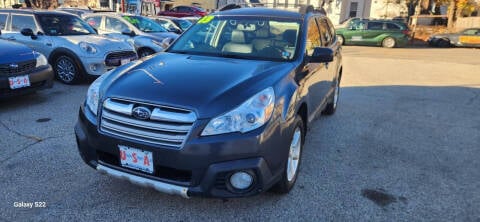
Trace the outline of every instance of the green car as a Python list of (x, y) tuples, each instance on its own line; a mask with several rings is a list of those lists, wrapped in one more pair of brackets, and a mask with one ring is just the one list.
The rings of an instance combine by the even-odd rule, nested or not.
[(362, 19), (360, 20), (352, 20), (349, 25), (342, 27), (336, 29), (338, 39), (342, 44), (349, 45), (361, 45), (382, 46), (387, 48), (400, 47), (404, 47), (407, 43), (409, 39), (409, 28), (403, 23), (390, 20), (370, 20)]

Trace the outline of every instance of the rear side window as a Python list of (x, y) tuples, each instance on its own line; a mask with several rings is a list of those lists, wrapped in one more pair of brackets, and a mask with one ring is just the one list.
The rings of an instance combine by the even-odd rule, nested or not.
[(398, 25), (391, 23), (386, 23), (386, 29), (391, 30), (399, 30), (401, 29)]
[(103, 17), (100, 16), (96, 16), (94, 17), (90, 17), (84, 20), (88, 23), (88, 24), (98, 30), (99, 29), (100, 29), (101, 22), (101, 18)]
[(33, 16), (31, 15), (12, 15), (12, 19), (11, 30), (16, 32), (20, 32), (23, 29), (28, 28), (32, 29), (34, 33), (37, 33), (38, 31), (36, 24), (35, 26), (35, 21)]
[(6, 26), (6, 22), (8, 14), (0, 14), (0, 30), (3, 30)]
[(368, 24), (368, 28), (366, 29), (371, 30), (382, 30), (383, 28), (383, 23), (381, 22), (369, 22)]

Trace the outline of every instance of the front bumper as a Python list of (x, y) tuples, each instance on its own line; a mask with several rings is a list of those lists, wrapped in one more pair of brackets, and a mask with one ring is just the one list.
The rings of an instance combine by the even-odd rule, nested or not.
[(120, 57), (112, 59), (112, 60), (107, 57), (82, 57), (81, 60), (82, 65), (84, 69), (87, 74), (97, 76), (101, 75), (106, 72), (121, 65), (122, 65), (121, 60), (125, 60), (132, 61), (139, 59), (138, 58), (135, 53), (135, 56), (131, 56), (131, 55), (123, 57)]
[[(265, 126), (245, 134), (229, 134), (207, 137), (197, 137), (208, 121), (197, 120), (190, 135), (182, 149), (175, 149), (159, 146), (154, 146), (105, 134), (97, 129), (97, 118), (86, 108), (82, 105), (79, 115), (79, 119), (75, 127), (75, 132), (79, 151), (82, 158), (87, 164), (101, 172), (118, 178), (122, 178), (143, 186), (150, 187), (165, 193), (176, 194), (185, 197), (196, 196), (229, 198), (255, 195), (272, 187), (281, 177), (287, 159), (289, 146), (288, 136), (291, 129), (279, 121), (271, 121)], [(121, 167), (119, 163), (120, 155), (118, 145), (123, 145), (152, 152), (155, 171), (153, 175), (130, 169)], [(254, 182), (252, 186), (246, 190), (241, 191), (234, 189), (229, 185), (228, 180), (233, 172), (244, 171), (252, 175)]]
[[(21, 74), (17, 74), (8, 76), (0, 75), (0, 98), (5, 98), (13, 96), (21, 95), (30, 93), (39, 90), (50, 88), (52, 88), (53, 84), (53, 76), (54, 78), (53, 72), (51, 66), (48, 66), (48, 68), (38, 69), (33, 71), (33, 72)], [(30, 82), (30, 86), (22, 88), (14, 89), (10, 89), (9, 81), (8, 78), (15, 76), (22, 76), (28, 74)]]

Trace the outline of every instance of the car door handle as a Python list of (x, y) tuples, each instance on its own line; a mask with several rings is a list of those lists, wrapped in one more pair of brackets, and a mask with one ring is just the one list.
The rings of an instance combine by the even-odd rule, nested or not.
[(9, 37), (6, 39), (11, 40), (16, 40), (16, 38), (14, 37)]

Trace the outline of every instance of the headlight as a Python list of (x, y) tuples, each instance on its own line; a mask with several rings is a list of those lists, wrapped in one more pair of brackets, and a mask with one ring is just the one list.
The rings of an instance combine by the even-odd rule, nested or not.
[(93, 54), (97, 53), (97, 50), (93, 44), (88, 43), (84, 42), (80, 42), (79, 45), (80, 48), (84, 51), (89, 54)]
[(46, 58), (43, 54), (37, 53), (36, 61), (36, 65), (37, 69), (39, 67), (48, 65), (48, 62)]
[(100, 95), (99, 96), (100, 87), (103, 81), (112, 71), (110, 71), (103, 74), (99, 77), (92, 83), (88, 89), (86, 99), (86, 103), (89, 109), (96, 115), (97, 115), (98, 107), (99, 103)]
[(240, 132), (244, 133), (258, 128), (264, 125), (269, 120), (272, 115), (274, 107), (275, 96), (273, 88), (270, 87), (258, 93), (233, 110), (211, 120), (203, 131), (201, 135), (204, 136), (221, 134), (233, 132)]

